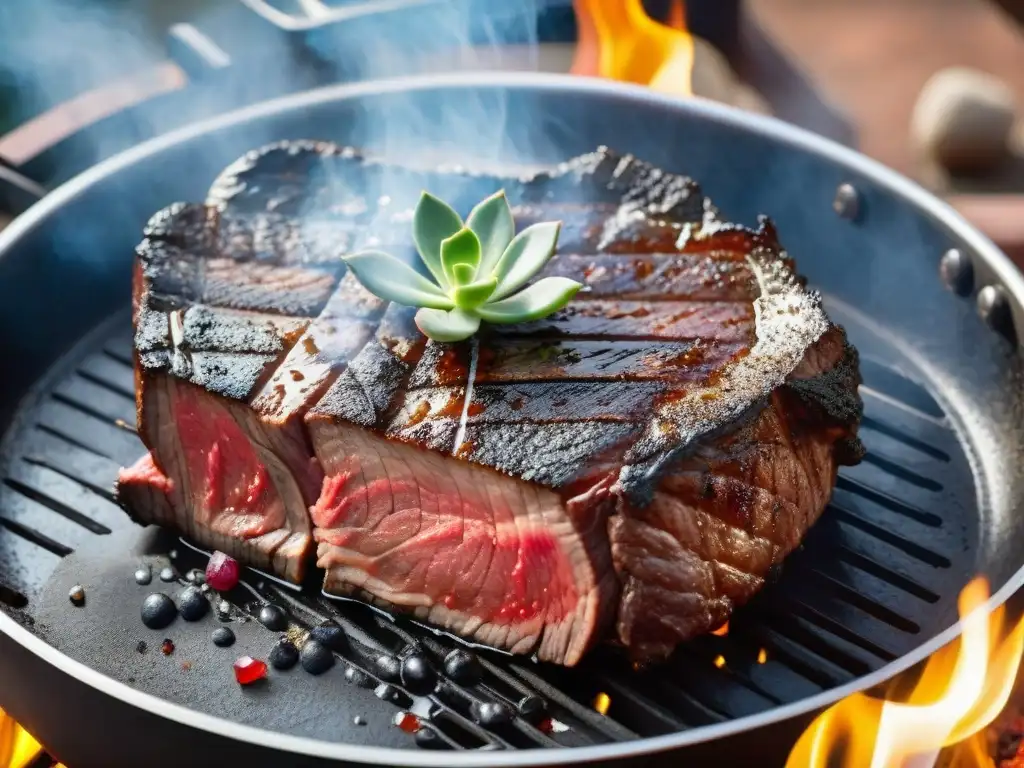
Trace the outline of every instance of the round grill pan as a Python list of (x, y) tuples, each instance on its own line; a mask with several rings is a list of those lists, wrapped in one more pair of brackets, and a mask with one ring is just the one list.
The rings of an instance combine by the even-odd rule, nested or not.
[[(845, 694), (882, 683), (955, 636), (957, 592), (976, 574), (989, 577), (997, 605), (1015, 591), (1022, 579), (1020, 360), (1014, 327), (1024, 283), (1007, 259), (944, 205), (857, 154), (780, 123), (696, 101), (679, 102), (630, 87), (558, 77), (490, 74), (424, 78), (331, 88), (267, 103), (168, 135), (105, 162), (57, 190), (0, 236), (0, 428), (0, 703), (71, 766), (215, 763), (212, 750), (230, 746), (234, 764), (528, 765), (614, 761), (643, 754), (652, 762), (677, 761), (683, 748), (696, 759), (743, 760), (783, 756), (811, 715)], [(732, 620), (728, 636), (699, 638), (654, 673), (637, 673), (611, 651), (599, 650), (573, 671), (483, 652), (486, 697), (508, 701), (538, 693), (566, 731), (548, 732), (521, 718), (498, 730), (480, 729), (469, 715), (472, 694), (449, 680), (438, 730), (451, 753), (426, 751), (388, 722), (403, 707), (421, 705), (397, 690), (381, 696), (345, 683), (341, 665), (314, 684), (298, 677), (262, 699), (246, 699), (220, 675), (181, 677), (113, 652), (89, 633), (57, 632), (56, 610), (67, 612), (67, 589), (84, 570), (111, 574), (89, 597), (127, 637), (143, 631), (136, 610), (144, 590), (129, 582), (133, 565), (144, 553), (159, 558), (182, 544), (136, 529), (113, 504), (110, 491), (118, 465), (129, 464), (143, 452), (135, 433), (128, 298), (132, 250), (148, 214), (174, 200), (201, 200), (212, 177), (244, 151), (272, 140), (312, 137), (363, 146), (400, 157), (426, 146), (465, 162), (449, 148), (482, 147), (479, 122), (465, 121), (466, 104), (485, 116), (499, 109), (509, 120), (485, 137), (488, 161), (519, 166), (554, 163), (604, 143), (697, 179), (728, 218), (749, 223), (762, 212), (776, 220), (783, 241), (862, 354), (866, 461), (841, 472), (831, 506), (770, 587)], [(312, 621), (333, 612), (353, 637), (353, 665), (414, 639), (439, 659), (455, 641), (365, 610), (294, 595), (267, 582), (261, 591)], [(379, 128), (397, 113), (416, 128), (400, 136)], [(592, 700), (603, 691), (612, 701), (607, 717), (593, 711)], [(351, 727), (355, 710), (365, 713), (371, 727)], [(837, 188), (845, 183), (845, 204), (832, 207)], [(151, 746), (173, 740), (174, 754)]]

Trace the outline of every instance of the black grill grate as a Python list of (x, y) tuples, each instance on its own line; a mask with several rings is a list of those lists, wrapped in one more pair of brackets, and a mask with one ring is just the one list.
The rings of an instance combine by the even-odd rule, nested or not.
[[(763, 711), (848, 682), (912, 650), (954, 621), (958, 591), (973, 574), (979, 527), (973, 480), (964, 452), (937, 402), (920, 385), (870, 358), (872, 351), (861, 344), (866, 410), (862, 434), (869, 454), (861, 466), (843, 469), (829, 510), (766, 590), (732, 619), (727, 635), (701, 637), (680, 650), (666, 666), (650, 672), (634, 671), (613, 649), (598, 649), (576, 670), (553, 668), (491, 652), (479, 654), (486, 671), (484, 685), (466, 689), (447, 679), (428, 702), (394, 688), (394, 705), (432, 708), (432, 721), (449, 747), (504, 748), (604, 743), (689, 729)], [(134, 526), (114, 503), (111, 490), (118, 466), (132, 463), (144, 450), (134, 431), (134, 386), (128, 323), (122, 315), (81, 344), (24, 404), (5, 440), (0, 475), (0, 602), (28, 607), (60, 559), (97, 536)], [(381, 653), (396, 653), (413, 642), (438, 666), (457, 641), (360, 606), (337, 611), (335, 601), (299, 595), (268, 582), (261, 588), (310, 623), (332, 614), (354, 639), (348, 661), (373, 675), (372, 660)], [(552, 733), (523, 719), (491, 732), (473, 722), (473, 701), (494, 700), (514, 704), (531, 693), (546, 699), (551, 716), (570, 728)], [(593, 701), (602, 692), (611, 700), (606, 717), (595, 711)], [(860, 342), (856, 328), (848, 327), (854, 342)]]

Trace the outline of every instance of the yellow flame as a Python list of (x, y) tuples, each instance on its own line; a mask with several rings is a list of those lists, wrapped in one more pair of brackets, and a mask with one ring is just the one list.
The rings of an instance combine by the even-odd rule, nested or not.
[(961, 593), (958, 605), (962, 623), (962, 638), (931, 656), (911, 694), (902, 701), (883, 701), (860, 693), (846, 698), (817, 718), (799, 739), (789, 757), (786, 768), (901, 768), (933, 765), (941, 748), (965, 742), (956, 752), (958, 768), (981, 768), (992, 764), (980, 759), (977, 741), (971, 738), (989, 724), (1007, 704), (1024, 650), (1024, 619), (1006, 633), (1004, 608), (1000, 607), (990, 616), (983, 609), (989, 595), (987, 581), (979, 578), (971, 582)]
[(573, 0), (580, 32), (577, 53), (572, 69), (573, 74), (592, 75), (646, 85), (664, 93), (685, 96), (692, 95), (691, 79), (694, 60), (694, 48), (692, 36), (685, 29), (683, 0), (674, 0), (672, 18), (676, 28), (658, 22), (648, 17), (641, 0)]
[(601, 692), (595, 698), (593, 705), (594, 709), (601, 715), (606, 715), (610, 707), (611, 699), (607, 693)]
[(758, 650), (757, 663), (762, 664), (766, 663), (767, 659), (767, 653), (766, 649), (762, 648)]
[(729, 629), (729, 624), (727, 620), (725, 623), (713, 630), (712, 629), (712, 634), (718, 636), (724, 636), (728, 635)]
[(0, 768), (23, 768), (35, 760), (42, 750), (40, 744), (0, 708)]
[(717, 655), (713, 662), (716, 667), (720, 668), (724, 667), (726, 663), (726, 659), (721, 655)]

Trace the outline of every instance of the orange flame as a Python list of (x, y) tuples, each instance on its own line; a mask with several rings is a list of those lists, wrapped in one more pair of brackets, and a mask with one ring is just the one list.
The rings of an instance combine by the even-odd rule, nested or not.
[(885, 701), (860, 693), (842, 700), (817, 718), (801, 736), (789, 757), (785, 768), (925, 768), (933, 766), (941, 748), (964, 742), (955, 752), (958, 768), (980, 768), (993, 765), (975, 738), (1004, 708), (1012, 691), (1024, 647), (1024, 619), (1006, 633), (1003, 607), (988, 615), (983, 607), (989, 595), (987, 582), (979, 577), (966, 586), (960, 596), (958, 607), (963, 628), (960, 639), (931, 656), (911, 694), (902, 701)]
[[(0, 768), (27, 768), (38, 761), (42, 752), (42, 748), (36, 740), (24, 730), (8, 715), (0, 708)], [(54, 768), (64, 768), (61, 764)]]
[(646, 85), (664, 93), (683, 96), (692, 95), (692, 72), (694, 60), (694, 45), (685, 23), (685, 8), (683, 0), (674, 0), (669, 18), (670, 26), (650, 19), (643, 7), (642, 0), (573, 0), (578, 24), (578, 45), (571, 72), (578, 75), (596, 76)]

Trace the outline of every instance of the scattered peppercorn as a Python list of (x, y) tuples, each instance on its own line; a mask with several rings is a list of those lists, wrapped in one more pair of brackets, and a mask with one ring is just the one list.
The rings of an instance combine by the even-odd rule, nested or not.
[(85, 589), (80, 585), (74, 585), (69, 592), (69, 599), (72, 604), (77, 607), (82, 607), (85, 603)]
[(401, 664), (400, 675), (403, 686), (413, 694), (426, 695), (432, 692), (437, 682), (437, 675), (424, 656), (420, 654), (413, 654), (406, 657)]
[(444, 661), (444, 667), (446, 675), (456, 682), (463, 685), (477, 685), (482, 679), (483, 671), (475, 655), (463, 649), (456, 649), (447, 654)]
[(541, 721), (545, 716), (547, 709), (547, 704), (541, 697), (534, 695), (527, 695), (518, 701), (517, 708), (520, 715), (529, 722), (535, 724)]
[(215, 645), (219, 647), (231, 647), (235, 642), (236, 638), (234, 632), (229, 628), (225, 627), (221, 627), (212, 632), (212, 640)]
[(283, 631), (287, 629), (288, 621), (285, 611), (278, 606), (271, 604), (266, 604), (261, 609), (259, 613), (259, 621), (268, 629), (275, 631)]
[(147, 649), (147, 643), (144, 641), (139, 641), (136, 646), (136, 651), (140, 654), (146, 653)]
[(347, 638), (341, 627), (334, 621), (330, 620), (326, 620), (311, 630), (310, 635), (312, 638), (331, 650), (340, 652), (345, 650), (347, 646)]
[(335, 664), (335, 658), (332, 652), (316, 640), (310, 639), (304, 643), (300, 653), (300, 662), (303, 668), (310, 674), (319, 675), (325, 672)]
[(478, 722), (485, 727), (490, 728), (506, 724), (512, 720), (513, 716), (512, 712), (508, 706), (501, 702), (485, 702), (474, 708), (475, 716)]
[(299, 652), (294, 643), (286, 637), (282, 637), (275, 645), (270, 652), (268, 659), (272, 667), (279, 670), (285, 670), (293, 668), (299, 660)]
[(173, 622), (177, 614), (177, 609), (173, 602), (167, 595), (160, 593), (153, 593), (146, 597), (143, 603), (141, 613), (142, 621), (148, 628), (157, 630), (164, 628)]
[(376, 658), (375, 663), (376, 671), (379, 678), (383, 681), (391, 683), (399, 682), (401, 674), (401, 666), (399, 661), (394, 657), (386, 654), (382, 654)]
[(177, 575), (173, 568), (169, 567), (164, 567), (160, 572), (159, 577), (161, 581), (168, 583), (173, 582), (177, 579)]
[(200, 590), (193, 586), (189, 586), (183, 591), (179, 598), (179, 602), (178, 609), (183, 619), (190, 622), (198, 621), (204, 617), (208, 612), (209, 608), (209, 604), (207, 600)]
[(137, 584), (142, 585), (149, 585), (152, 580), (152, 568), (148, 565), (141, 565), (135, 572), (134, 577)]
[(172, 654), (175, 650), (175, 646), (172, 640), (168, 639), (164, 639), (161, 645), (161, 651), (163, 655), (168, 656)]

